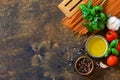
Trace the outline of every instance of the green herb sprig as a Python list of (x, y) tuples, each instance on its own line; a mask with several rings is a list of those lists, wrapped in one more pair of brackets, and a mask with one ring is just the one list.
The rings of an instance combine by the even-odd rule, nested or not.
[(108, 17), (103, 11), (103, 6), (102, 6), (105, 1), (105, 0), (103, 2), (101, 5), (95, 6), (92, 5), (92, 0), (89, 0), (88, 4), (81, 4), (80, 7), (81, 10), (83, 15), (83, 19), (87, 20), (85, 21), (87, 22), (83, 22), (83, 24), (86, 28), (87, 26), (88, 31), (91, 32), (95, 31), (96, 30), (100, 30), (104, 29), (105, 25), (107, 21)]

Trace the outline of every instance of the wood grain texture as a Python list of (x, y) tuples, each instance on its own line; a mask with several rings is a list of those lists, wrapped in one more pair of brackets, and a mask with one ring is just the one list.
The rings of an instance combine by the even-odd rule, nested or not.
[[(0, 0), (1, 4), (0, 5), (0, 80), (97, 80), (119, 80), (120, 78), (120, 74), (119, 70), (120, 64), (119, 64), (115, 67), (104, 70), (98, 67), (94, 69), (93, 73), (88, 76), (82, 76), (78, 74), (74, 71), (74, 60), (78, 57), (80, 56), (79, 53), (80, 48), (83, 47), (83, 42), (89, 35), (90, 34), (83, 36), (80, 38), (75, 37), (70, 31), (61, 24), (61, 20), (63, 16), (63, 15), (56, 6), (62, 1), (60, 0)], [(39, 52), (39, 56), (35, 50), (35, 48)], [(3, 4), (2, 1), (6, 1)], [(95, 59), (94, 61), (100, 61)], [(102, 33), (106, 32), (104, 31), (105, 32), (100, 32)]]

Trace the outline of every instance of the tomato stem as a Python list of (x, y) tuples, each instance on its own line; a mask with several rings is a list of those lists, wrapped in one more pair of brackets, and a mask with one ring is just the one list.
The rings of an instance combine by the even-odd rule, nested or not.
[(108, 35), (112, 35), (111, 34), (108, 30)]

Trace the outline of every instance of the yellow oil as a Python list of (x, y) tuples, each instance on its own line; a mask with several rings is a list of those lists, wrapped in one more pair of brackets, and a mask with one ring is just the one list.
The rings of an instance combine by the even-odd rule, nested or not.
[(91, 55), (97, 57), (99, 57), (103, 55), (106, 50), (107, 46), (105, 40), (104, 40), (100, 37), (95, 37), (91, 38), (88, 42), (88, 51), (90, 54)]

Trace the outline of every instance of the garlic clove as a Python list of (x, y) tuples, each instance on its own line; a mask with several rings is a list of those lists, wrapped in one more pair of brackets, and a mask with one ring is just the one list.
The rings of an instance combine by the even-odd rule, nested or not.
[(110, 66), (108, 66), (102, 62), (99, 63), (101, 68), (105, 69), (109, 67)]

